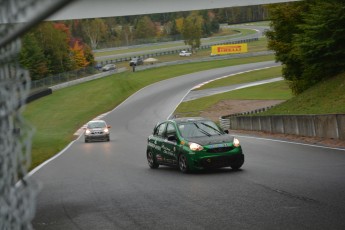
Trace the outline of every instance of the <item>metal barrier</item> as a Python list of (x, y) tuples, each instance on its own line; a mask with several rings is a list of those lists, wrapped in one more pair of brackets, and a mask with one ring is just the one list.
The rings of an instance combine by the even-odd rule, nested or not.
[(345, 114), (324, 114), (320, 115), (283, 115), (261, 116), (223, 116), (219, 118), (222, 128), (227, 129), (239, 130), (260, 131), (268, 132), (272, 133), (289, 134), (304, 136), (327, 138), (345, 140)]

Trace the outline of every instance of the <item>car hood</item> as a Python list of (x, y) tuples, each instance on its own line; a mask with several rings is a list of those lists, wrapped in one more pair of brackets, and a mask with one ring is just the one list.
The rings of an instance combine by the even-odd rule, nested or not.
[(233, 141), (234, 137), (230, 135), (226, 134), (224, 135), (218, 135), (207, 137), (189, 138), (185, 138), (187, 141), (197, 143), (197, 144), (205, 146), (206, 145), (216, 144), (225, 143), (233, 143)]

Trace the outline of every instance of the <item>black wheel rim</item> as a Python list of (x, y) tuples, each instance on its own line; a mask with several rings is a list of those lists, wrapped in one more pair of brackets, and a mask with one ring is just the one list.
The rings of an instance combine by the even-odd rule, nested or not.
[(151, 152), (148, 152), (147, 155), (147, 159), (150, 166), (152, 166), (154, 163), (153, 156)]
[(179, 167), (182, 172), (185, 172), (187, 169), (187, 164), (185, 156), (180, 156), (179, 161)]

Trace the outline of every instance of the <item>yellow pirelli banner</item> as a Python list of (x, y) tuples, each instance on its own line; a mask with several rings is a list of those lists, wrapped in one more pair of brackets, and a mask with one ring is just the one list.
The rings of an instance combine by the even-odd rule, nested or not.
[(223, 45), (219, 45), (213, 46), (211, 47), (211, 51), (212, 55), (220, 55), (236, 53), (243, 53), (248, 52), (247, 43), (243, 43), (241, 44), (237, 44)]

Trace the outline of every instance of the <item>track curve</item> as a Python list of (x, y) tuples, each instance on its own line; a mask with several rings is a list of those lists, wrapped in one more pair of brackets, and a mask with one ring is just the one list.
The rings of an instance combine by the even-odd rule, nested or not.
[(223, 68), (185, 75), (153, 84), (140, 90), (104, 117), (108, 124), (112, 126), (110, 142), (84, 143), (82, 138), (77, 139), (55, 159), (42, 167), (30, 177), (41, 182), (44, 187), (38, 197), (37, 213), (33, 223), (35, 229), (345, 229), (345, 152), (341, 150), (273, 141), (244, 136), (240, 138), (246, 158), (243, 170), (237, 171), (226, 169), (184, 175), (175, 169), (164, 167), (154, 170), (149, 169), (145, 155), (147, 138), (156, 123), (169, 117), (176, 107), (192, 87), (206, 81), (223, 76), (252, 69), (275, 65), (275, 62), (263, 62)]

